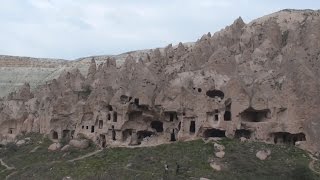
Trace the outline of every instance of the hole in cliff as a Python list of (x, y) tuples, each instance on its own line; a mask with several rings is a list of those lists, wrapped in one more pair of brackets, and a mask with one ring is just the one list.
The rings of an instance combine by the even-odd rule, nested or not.
[(112, 128), (112, 140), (115, 141), (116, 139), (116, 132), (113, 125)]
[(225, 130), (216, 129), (212, 128), (214, 129), (209, 129), (205, 130), (203, 134), (205, 138), (212, 137), (226, 137), (225, 134)]
[(99, 120), (99, 129), (102, 129), (103, 125), (103, 120)]
[(159, 121), (152, 121), (151, 124), (151, 128), (155, 129), (157, 132), (163, 132), (163, 123)]
[(89, 129), (89, 126), (86, 126), (86, 129)]
[(62, 137), (65, 138), (69, 138), (70, 136), (70, 130), (63, 130)]
[(201, 93), (202, 91), (202, 89), (200, 88), (198, 88), (198, 92)]
[(140, 142), (144, 140), (144, 139), (148, 139), (147, 138), (152, 136), (153, 134), (153, 132), (149, 131), (138, 131), (137, 133), (138, 139)]
[(233, 137), (238, 138), (245, 137), (246, 139), (250, 139), (251, 135), (251, 131), (250, 130), (242, 129), (237, 129), (235, 132), (235, 136)]
[(194, 134), (195, 132), (195, 121), (191, 121), (190, 124), (190, 126), (189, 130), (191, 134)]
[(134, 100), (134, 104), (138, 106), (139, 104), (139, 98), (135, 98)]
[(123, 141), (125, 141), (130, 137), (132, 136), (132, 131), (134, 130), (130, 129), (127, 129), (122, 132), (123, 137), (122, 135), (123, 139)]
[(169, 121), (171, 121), (171, 122), (178, 119), (177, 114), (176, 112), (165, 112), (166, 116), (169, 116)]
[(11, 127), (8, 131), (9, 134), (13, 134), (13, 129)]
[(117, 112), (114, 112), (113, 117), (114, 115), (113, 119), (113, 122), (117, 122)]
[(121, 103), (125, 104), (125, 103), (129, 102), (129, 97), (125, 95), (121, 95), (120, 98)]
[(74, 136), (75, 130), (72, 130), (71, 133), (71, 137), (73, 140)]
[(84, 126), (82, 126), (82, 129), (84, 129)]
[(232, 99), (228, 98), (225, 103), (226, 104), (225, 108), (224, 119), (226, 121), (231, 121), (232, 116), (231, 111), (231, 100)]
[(112, 114), (108, 113), (107, 118), (109, 120), (111, 120), (111, 115)]
[(91, 133), (94, 133), (95, 129), (95, 127), (93, 126), (91, 126)]
[(58, 139), (58, 133), (56, 131), (52, 131), (51, 134), (52, 139)]
[(270, 110), (268, 109), (260, 110), (256, 110), (252, 108), (249, 108), (247, 109), (241, 113), (240, 112), (240, 116), (242, 121), (253, 122), (262, 122), (266, 120), (268, 119), (266, 118), (268, 118), (270, 114)]
[(294, 144), (298, 141), (306, 141), (306, 138), (304, 133), (290, 134), (292, 133), (284, 132), (279, 132), (275, 133), (272, 133), (272, 134), (274, 138), (274, 143), (277, 144), (289, 144), (296, 145)]
[(106, 136), (102, 134), (100, 134), (100, 144), (102, 148), (106, 147)]
[(206, 95), (210, 97), (210, 98), (214, 98), (218, 97), (222, 99), (224, 98), (224, 93), (222, 91), (218, 90), (208, 90), (206, 93)]
[(176, 141), (175, 130), (173, 129), (170, 137), (170, 141)]
[(113, 111), (113, 107), (110, 105), (108, 105), (108, 109), (109, 111)]

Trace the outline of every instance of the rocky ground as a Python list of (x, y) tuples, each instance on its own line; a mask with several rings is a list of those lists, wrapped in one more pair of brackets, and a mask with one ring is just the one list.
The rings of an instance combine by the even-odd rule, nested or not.
[[(318, 168), (318, 161), (309, 157), (307, 153), (293, 146), (270, 145), (262, 143), (224, 139), (217, 141), (209, 140), (205, 141), (201, 140), (174, 143), (152, 147), (136, 148), (109, 148), (102, 150), (97, 149), (93, 144), (88, 148), (83, 150), (72, 148), (67, 151), (49, 151), (48, 148), (52, 142), (41, 135), (35, 134), (29, 134), (19, 138), (25, 140), (25, 143), (18, 146), (13, 143), (1, 148), (0, 153), (1, 164), (0, 169), (0, 179), (47, 179), (139, 179), (240, 179), (284, 179), (288, 180), (293, 179), (318, 179), (320, 176), (311, 170), (308, 166), (310, 162), (315, 163), (315, 168)], [(257, 153), (262, 150), (266, 150), (270, 151), (270, 155), (264, 160), (257, 159)], [(224, 156), (219, 156), (218, 152), (224, 152)]]

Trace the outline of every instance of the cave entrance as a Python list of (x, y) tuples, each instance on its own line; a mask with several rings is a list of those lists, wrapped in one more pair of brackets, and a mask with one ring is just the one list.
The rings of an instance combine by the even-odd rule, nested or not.
[(266, 121), (270, 114), (270, 110), (268, 109), (260, 110), (256, 110), (252, 108), (249, 108), (244, 111), (240, 113), (240, 116), (242, 121), (253, 122), (261, 122)]
[(139, 106), (139, 98), (135, 98), (134, 100), (134, 104), (137, 106)]
[(189, 132), (192, 134), (196, 133), (195, 132), (195, 121), (191, 121), (190, 124)]
[(71, 133), (71, 137), (73, 140), (74, 136), (75, 130), (72, 130)]
[(210, 97), (211, 98), (217, 98), (217, 97), (221, 99), (225, 98), (224, 97), (224, 93), (222, 91), (218, 90), (208, 90), (206, 93), (206, 95)]
[(154, 133), (150, 131), (142, 130), (144, 131), (138, 131), (137, 133), (139, 144), (142, 142), (140, 141), (142, 141), (146, 138), (147, 138), (151, 137)]
[(231, 100), (229, 97), (226, 102), (227, 105), (225, 107), (224, 120), (227, 121), (231, 121), (232, 116), (231, 111)]
[(274, 143), (277, 144), (287, 144), (296, 145), (294, 144), (298, 141), (306, 141), (306, 138), (304, 133), (290, 134), (292, 133), (284, 132), (277, 132), (272, 134), (274, 138)]
[(99, 126), (98, 124), (100, 130), (101, 129), (103, 128), (103, 120), (99, 120), (99, 124), (98, 122)]
[(53, 139), (58, 139), (58, 133), (57, 132), (53, 130), (51, 133), (52, 140)]
[(115, 141), (116, 139), (116, 132), (113, 125), (112, 128), (112, 140)]
[(113, 119), (113, 122), (117, 122), (117, 112), (114, 112), (113, 117), (114, 115)]
[(151, 128), (155, 129), (157, 132), (163, 132), (163, 123), (159, 121), (152, 121), (151, 124)]
[(213, 128), (211, 129), (206, 129), (203, 134), (203, 135), (205, 138), (214, 137), (226, 137), (225, 134), (225, 130), (222, 130)]
[(70, 138), (70, 130), (63, 130), (62, 137), (65, 138)]
[(106, 146), (106, 136), (104, 134), (100, 134), (100, 144), (102, 148), (105, 148)]
[(91, 126), (91, 133), (94, 133), (95, 131), (95, 126)]
[(170, 141), (173, 141), (171, 142), (176, 141), (175, 130), (173, 129), (170, 137)]
[(13, 134), (13, 128), (9, 128), (8, 132), (9, 134)]
[(253, 133), (249, 130), (243, 129), (237, 129), (235, 132), (235, 136), (233, 137), (238, 138), (245, 137), (246, 139), (250, 139), (251, 137), (251, 133)]
[(178, 120), (177, 112), (171, 111), (173, 112), (165, 112), (165, 115), (168, 117), (169, 121), (173, 122), (174, 120)]
[(126, 141), (130, 136), (131, 138), (132, 134), (133, 130), (131, 129), (127, 129), (123, 131), (122, 134), (123, 141)]

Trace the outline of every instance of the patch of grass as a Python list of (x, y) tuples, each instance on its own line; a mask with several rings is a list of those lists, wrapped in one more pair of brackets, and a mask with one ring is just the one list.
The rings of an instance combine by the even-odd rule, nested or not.
[[(214, 157), (214, 147), (213, 143), (205, 143), (201, 140), (185, 142), (181, 142), (153, 147), (135, 148), (109, 148), (93, 156), (78, 161), (68, 162), (67, 160), (75, 158), (95, 150), (95, 146), (84, 150), (73, 149), (66, 153), (62, 152), (48, 152), (47, 147), (51, 144), (50, 140), (44, 138), (40, 138), (42, 143), (34, 143), (19, 147), (16, 152), (4, 152), (1, 149), (0, 156), (9, 164), (14, 166), (19, 170), (16, 174), (12, 176), (12, 179), (61, 179), (66, 176), (70, 176), (74, 179), (134, 179), (197, 179), (204, 177), (211, 179), (221, 179), (226, 180), (231, 179), (244, 180), (257, 179), (303, 179), (315, 179), (320, 178), (308, 168), (309, 158), (305, 152), (293, 146), (278, 146), (255, 142), (241, 143), (238, 141), (225, 139), (218, 143), (225, 145), (226, 154), (224, 158), (218, 159)], [(255, 157), (256, 152), (262, 149), (269, 149), (273, 152), (267, 160), (262, 161)], [(218, 162), (223, 165), (223, 170), (219, 172), (214, 171), (209, 164), (210, 158)], [(30, 153), (30, 150), (37, 146), (40, 146), (36, 153)], [(166, 163), (170, 169), (166, 172), (164, 169)], [(0, 173), (0, 178), (5, 177), (3, 173)], [(2, 156), (6, 153), (11, 156)], [(177, 163), (179, 168), (177, 173)]]

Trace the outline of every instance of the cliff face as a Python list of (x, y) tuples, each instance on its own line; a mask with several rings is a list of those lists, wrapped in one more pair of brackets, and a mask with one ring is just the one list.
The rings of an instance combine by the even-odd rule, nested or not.
[(240, 17), (231, 25), (213, 35), (209, 34), (204, 35), (193, 45), (187, 47), (181, 43), (174, 48), (170, 45), (163, 49), (156, 49), (140, 57), (127, 55), (125, 62), (119, 65), (114, 57), (105, 58), (101, 65), (92, 57), (85, 78), (80, 70), (71, 68), (30, 92), (30, 85), (24, 84), (20, 90), (5, 97), (0, 106), (0, 131), (3, 142), (11, 141), (20, 132), (38, 132), (49, 135), (52, 139), (75, 138), (81, 133), (102, 146), (130, 146), (159, 144), (177, 140), (181, 141), (201, 137), (225, 137), (236, 138), (245, 137), (254, 140), (272, 143), (291, 143), (313, 152), (320, 151), (320, 144), (318, 140), (320, 136), (320, 109), (318, 105), (320, 101), (320, 82), (318, 78), (320, 74), (320, 12), (308, 10), (303, 11), (291, 10), (284, 10), (245, 24)]

